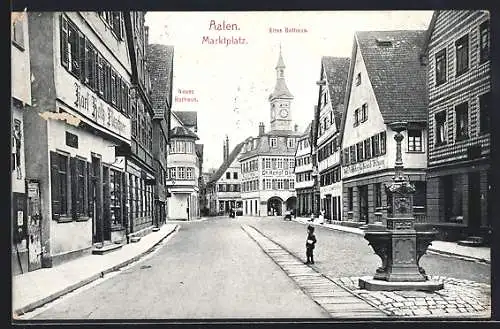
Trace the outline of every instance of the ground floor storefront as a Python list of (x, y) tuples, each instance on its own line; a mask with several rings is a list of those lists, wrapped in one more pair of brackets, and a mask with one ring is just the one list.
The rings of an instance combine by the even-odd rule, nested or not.
[(218, 199), (218, 215), (229, 215), (231, 210), (231, 209), (235, 209), (242, 208), (242, 204), (243, 204), (241, 199)]
[(200, 217), (200, 213), (198, 201), (198, 191), (194, 187), (190, 186), (183, 186), (175, 185), (175, 187), (171, 186), (169, 188), (171, 195), (168, 202), (167, 217), (172, 220), (190, 220), (195, 219)]
[(427, 176), (427, 199), (428, 203), (427, 214), (428, 222), (435, 225), (440, 230), (442, 239), (454, 241), (469, 236), (480, 236), (489, 240), (492, 226), (491, 210), (492, 198), (492, 171), (488, 162), (484, 160), (461, 165), (445, 166), (438, 168), (429, 168)]
[(324, 219), (328, 221), (333, 220), (338, 221), (342, 220), (342, 182), (337, 182), (330, 185), (320, 187), (321, 208), (324, 213)]
[[(380, 220), (385, 226), (387, 217), (391, 213), (390, 196), (387, 192), (386, 188), (393, 182), (394, 171), (382, 171), (377, 173), (357, 178), (355, 177), (342, 181), (342, 186), (343, 220), (363, 224), (373, 223)], [(413, 199), (414, 214), (417, 222), (425, 222), (426, 196), (426, 175), (424, 171), (413, 170), (404, 172), (416, 189)]]
[(298, 189), (296, 190), (297, 196), (297, 217), (310, 217), (313, 212), (313, 202), (314, 192), (313, 188), (306, 188), (302, 189)]
[(296, 211), (297, 205), (297, 199), (295, 192), (287, 191), (284, 193), (274, 192), (266, 190), (266, 191), (258, 193), (254, 192), (247, 195), (242, 194), (243, 214), (251, 216), (283, 216), (288, 211)]

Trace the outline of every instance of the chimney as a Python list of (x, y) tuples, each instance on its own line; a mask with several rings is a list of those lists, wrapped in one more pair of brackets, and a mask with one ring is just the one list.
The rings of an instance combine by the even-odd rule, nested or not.
[(223, 142), (223, 162), (225, 162), (227, 158), (226, 157), (226, 152), (227, 154), (226, 149), (226, 144), (227, 143)]
[(226, 161), (229, 157), (229, 140), (227, 135), (226, 134), (225, 147), (225, 153), (224, 158), (225, 156), (224, 161)]
[(298, 126), (296, 123), (294, 126), (294, 131), (297, 132), (298, 130)]
[(265, 133), (264, 132), (265, 127), (263, 122), (260, 122), (259, 125), (259, 136), (261, 136)]

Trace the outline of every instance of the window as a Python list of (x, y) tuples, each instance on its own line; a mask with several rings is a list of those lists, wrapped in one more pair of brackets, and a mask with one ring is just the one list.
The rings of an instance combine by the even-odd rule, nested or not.
[(354, 113), (354, 127), (355, 127), (359, 125), (359, 109), (356, 109)]
[(465, 102), (455, 107), (456, 115), (456, 140), (458, 141), (469, 138), (468, 137), (468, 104)]
[(226, 172), (226, 179), (230, 179), (231, 177), (230, 172)]
[(117, 226), (122, 226), (121, 209), (121, 173), (118, 171), (110, 170), (110, 181), (109, 185), (110, 195), (110, 213), (113, 225)]
[(357, 158), (359, 162), (363, 161), (364, 160), (363, 147), (363, 142), (360, 142), (356, 144), (357, 154)]
[(270, 138), (270, 147), (274, 148), (277, 147), (277, 139), (275, 137), (271, 137), (273, 138)]
[(53, 219), (59, 219), (60, 216), (67, 215), (68, 197), (68, 175), (67, 168), (68, 156), (53, 152), (50, 153), (51, 161), (51, 190), (52, 212)]
[(80, 40), (77, 29), (73, 25), (68, 23), (68, 56), (69, 54), (68, 61), (68, 69), (71, 73), (77, 77), (79, 77), (80, 72), (79, 49), (79, 40)]
[(484, 62), (488, 60), (490, 56), (490, 27), (489, 20), (480, 25), (479, 29), (480, 39), (480, 63)]
[(187, 169), (186, 167), (186, 172), (187, 178), (188, 180), (192, 180), (193, 178), (193, 169), (192, 167), (188, 167)]
[(384, 131), (380, 133), (380, 154), (383, 155), (386, 153), (386, 132)]
[(288, 146), (289, 148), (293, 148), (295, 146), (294, 139), (292, 138), (288, 138), (287, 140)]
[(348, 189), (348, 211), (353, 211), (353, 189), (354, 188), (350, 187)]
[(358, 73), (356, 77), (355, 84), (356, 82), (356, 86), (359, 86), (361, 83), (361, 73)]
[(278, 169), (282, 169), (283, 167), (283, 159), (279, 158), (277, 160), (277, 167)]
[(489, 91), (488, 93), (484, 94), (479, 97), (480, 113), (480, 132), (484, 133), (485, 132), (489, 132), (490, 130), (490, 123), (491, 101), (491, 94)]
[(440, 112), (435, 114), (435, 125), (436, 129), (435, 134), (435, 145), (437, 146), (442, 145), (446, 143), (446, 111), (442, 111)]
[(462, 74), (468, 70), (469, 62), (469, 38), (468, 34), (457, 40), (455, 44), (456, 50), (456, 75), (458, 76)]
[(371, 158), (371, 139), (369, 138), (364, 141), (364, 150), (366, 160)]
[(363, 122), (367, 121), (367, 117), (368, 113), (367, 114), (368, 108), (366, 103), (362, 105), (361, 118), (361, 122)]
[(408, 131), (408, 152), (421, 152), (422, 150), (422, 130), (419, 130), (411, 129), (409, 130)]
[(350, 163), (356, 163), (356, 150), (354, 145), (352, 145), (349, 147), (350, 155)]
[(372, 156), (375, 157), (380, 155), (379, 140), (379, 136), (378, 134), (376, 135), (371, 137), (372, 143)]
[(436, 64), (436, 77), (435, 75), (436, 81), (436, 85), (439, 85), (445, 82), (446, 82), (446, 49), (443, 49), (437, 53), (435, 57)]
[(175, 178), (176, 180), (176, 169), (175, 167), (173, 168), (169, 168), (169, 175), (170, 179), (174, 180)]
[(233, 172), (233, 179), (238, 179), (238, 173), (237, 172)]
[(274, 157), (272, 160), (271, 158), (272, 169), (276, 169), (276, 160)]
[(294, 183), (295, 183), (293, 179), (291, 179), (289, 184), (290, 188), (290, 189), (294, 189), (295, 187), (294, 188)]
[(349, 156), (349, 149), (347, 148), (343, 150), (343, 165), (348, 165), (350, 163)]
[(266, 158), (265, 161), (265, 169), (270, 169), (271, 167), (271, 160), (270, 158)]
[(13, 23), (12, 22), (11, 39), (15, 45), (19, 46), (23, 51), (24, 49), (24, 36), (23, 25), (26, 13), (23, 12), (23, 13), (18, 16), (18, 19), (15, 19)]

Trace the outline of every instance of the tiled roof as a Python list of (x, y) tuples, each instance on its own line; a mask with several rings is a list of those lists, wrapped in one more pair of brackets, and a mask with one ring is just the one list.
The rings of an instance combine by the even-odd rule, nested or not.
[(349, 58), (324, 56), (322, 59), (322, 64), (327, 80), (327, 84), (329, 91), (330, 99), (335, 118), (335, 122), (337, 130), (341, 127), (340, 126), (343, 111), (343, 107), (346, 85), (349, 70), (350, 60)]
[(177, 116), (182, 123), (184, 125), (190, 127), (197, 127), (197, 112), (195, 111), (173, 111)]
[(200, 138), (193, 132), (187, 128), (186, 128), (182, 126), (178, 126), (178, 127), (173, 128), (170, 133), (170, 137), (174, 138), (175, 137), (186, 137), (193, 138), (197, 140)]
[[(243, 143), (253, 143), (253, 139), (257, 139), (256, 145), (255, 149), (250, 150), (246, 152), (244, 150), (240, 158), (245, 159), (257, 155), (289, 156), (295, 154), (295, 147), (289, 148), (285, 137), (298, 137), (302, 134), (300, 132), (275, 130), (267, 133), (262, 136), (254, 137), (250, 137), (246, 139)], [(268, 141), (270, 137), (274, 136), (278, 137), (276, 147), (271, 148)], [(279, 132), (280, 134), (276, 133)]]
[[(271, 100), (277, 98), (292, 98), (293, 100), (293, 96), (289, 90), (286, 84), (285, 78), (283, 77), (279, 77), (276, 81), (275, 87), (273, 91), (269, 96), (269, 100)], [(278, 62), (276, 68), (280, 68), (284, 69), (285, 65), (280, 51)]]
[(208, 181), (208, 183), (210, 183), (218, 181), (224, 173), (229, 167), (236, 158), (240, 152), (244, 144), (243, 142), (237, 145), (229, 155), (227, 160), (223, 162), (216, 172), (212, 175)]
[[(406, 30), (402, 31), (370, 31), (356, 32), (356, 36), (376, 98), (381, 113), (385, 123), (389, 123), (397, 121), (422, 122), (427, 122), (427, 67), (421, 64), (420, 56), (425, 37), (426, 30)], [(387, 43), (383, 46), (382, 42)]]
[(266, 132), (262, 135), (275, 136), (297, 136), (301, 135), (301, 132), (290, 130), (272, 130), (268, 132)]
[(174, 47), (172, 46), (156, 44), (149, 44), (147, 47), (148, 65), (148, 69), (150, 76), (152, 93), (151, 94), (151, 100), (153, 109), (160, 109), (164, 110), (166, 105), (166, 100), (171, 106), (172, 96), (173, 62), (174, 52)]
[(310, 135), (311, 131), (311, 129), (312, 121), (311, 121), (306, 128), (303, 133), (302, 133), (300, 137), (305, 137)]

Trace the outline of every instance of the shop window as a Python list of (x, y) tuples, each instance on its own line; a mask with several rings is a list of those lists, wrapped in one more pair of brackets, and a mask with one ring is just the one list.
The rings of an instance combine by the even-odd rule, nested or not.
[(489, 91), (488, 93), (481, 95), (479, 98), (480, 114), (479, 112), (480, 118), (480, 132), (483, 133), (490, 132), (491, 108), (491, 94)]
[(348, 211), (353, 211), (353, 189), (352, 187), (348, 187)]
[(468, 138), (468, 103), (466, 102), (455, 107), (456, 117), (456, 140), (458, 141), (463, 140)]
[(374, 186), (375, 204), (375, 208), (379, 208), (382, 207), (382, 194), (381, 183), (375, 183)]
[(52, 211), (52, 219), (58, 219), (62, 216), (68, 215), (68, 169), (68, 156), (54, 152), (50, 152), (51, 172), (51, 189)]
[(446, 82), (446, 77), (447, 79), (446, 72), (447, 61), (446, 56), (446, 49), (442, 49), (444, 50), (439, 51), (435, 56), (436, 67), (435, 72), (436, 85), (440, 85)]
[(408, 152), (421, 152), (422, 150), (422, 130), (414, 130), (410, 129), (409, 131), (408, 129)]
[(466, 35), (462, 37), (455, 42), (456, 56), (456, 76), (458, 76), (464, 73), (468, 70), (469, 64), (469, 36), (467, 33)]
[(487, 21), (486, 21), (480, 25), (479, 29), (480, 39), (480, 63), (482, 63), (486, 61), (490, 58), (490, 23), (488, 19)]
[(444, 194), (445, 216), (446, 221), (453, 222), (459, 221), (463, 214), (462, 207), (463, 209), (462, 182), (462, 175), (448, 175), (441, 178), (443, 186)]

